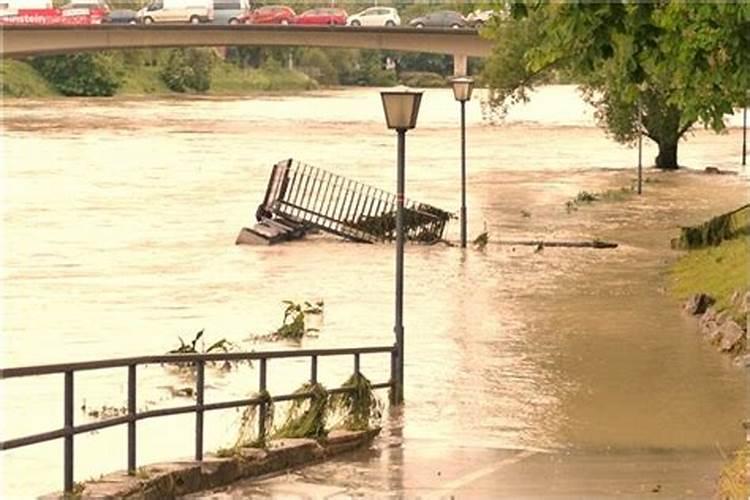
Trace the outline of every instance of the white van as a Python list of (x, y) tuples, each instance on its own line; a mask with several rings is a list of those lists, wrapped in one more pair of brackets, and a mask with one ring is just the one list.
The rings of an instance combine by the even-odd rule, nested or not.
[(214, 17), (213, 4), (213, 0), (152, 0), (147, 6), (138, 11), (136, 15), (136, 19), (143, 24), (160, 23), (189, 23), (194, 24), (212, 22)]

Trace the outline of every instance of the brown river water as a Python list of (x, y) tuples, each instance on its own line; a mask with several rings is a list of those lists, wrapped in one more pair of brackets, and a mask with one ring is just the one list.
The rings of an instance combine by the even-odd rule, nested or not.
[[(302, 347), (384, 345), (393, 342), (393, 246), (351, 244), (326, 235), (274, 247), (234, 246), (238, 230), (249, 223), (263, 196), (272, 164), (289, 157), (392, 191), (395, 185), (395, 136), (385, 128), (377, 89), (355, 89), (286, 96), (144, 100), (107, 99), (9, 100), (3, 104), (2, 175), (2, 367), (162, 353), (204, 327), (207, 343), (226, 337), (246, 349), (291, 348), (247, 341), (280, 326), (283, 299), (326, 301), (320, 334), (303, 341)], [(717, 454), (735, 449), (742, 443), (741, 420), (750, 414), (747, 371), (732, 364), (699, 338), (693, 321), (681, 314), (679, 302), (668, 295), (668, 266), (678, 255), (668, 247), (678, 228), (747, 201), (749, 184), (745, 175), (708, 176), (689, 170), (669, 174), (648, 170), (644, 195), (567, 212), (564, 203), (582, 190), (595, 191), (631, 185), (637, 152), (607, 139), (571, 86), (543, 88), (528, 105), (513, 110), (504, 123), (486, 123), (476, 99), (468, 105), (469, 235), (476, 236), (487, 226), (491, 239), (604, 239), (621, 244), (614, 250), (514, 247), (490, 243), (484, 252), (444, 246), (407, 246), (405, 280), (406, 382), (405, 437), (488, 447), (551, 450), (679, 450)], [(417, 128), (407, 135), (407, 196), (456, 212), (460, 206), (458, 108), (448, 90), (426, 91)], [(2, 440), (62, 427), (62, 376), (2, 381)], [(24, 498), (62, 487), (62, 442), (56, 441), (2, 453), (2, 496)], [(139, 425), (139, 464), (192, 455), (193, 416), (143, 420)], [(739, 171), (741, 141), (738, 116), (727, 134), (698, 131), (680, 146), (680, 163), (697, 170), (709, 165)], [(119, 427), (76, 438), (76, 480), (81, 480), (126, 466), (126, 428)], [(126, 371), (85, 372), (76, 378), (76, 407), (124, 406), (126, 399)], [(189, 400), (170, 396), (170, 388), (189, 384), (161, 367), (149, 366), (139, 371), (139, 406), (150, 409), (188, 404)], [(208, 371), (208, 402), (251, 394), (258, 378), (253, 367), (227, 373)], [(306, 380), (308, 365), (300, 361), (273, 361), (269, 365), (270, 393), (292, 390)], [(232, 443), (239, 415), (231, 409), (207, 414), (206, 450)], [(321, 360), (321, 380), (328, 388), (342, 384), (351, 370), (350, 360)], [(362, 371), (377, 383), (387, 378), (385, 356), (364, 357)], [(647, 142), (643, 158), (650, 162), (657, 150)], [(458, 224), (453, 220), (446, 237), (457, 240)], [(91, 419), (83, 411), (75, 413), (77, 424)]]

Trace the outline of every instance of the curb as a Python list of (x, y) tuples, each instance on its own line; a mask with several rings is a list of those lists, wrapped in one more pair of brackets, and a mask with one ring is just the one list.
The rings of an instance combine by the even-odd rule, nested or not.
[(380, 433), (380, 428), (363, 431), (331, 431), (326, 439), (319, 441), (308, 439), (288, 439), (270, 440), (267, 449), (253, 448), (240, 448), (235, 456), (223, 457), (207, 453), (202, 462), (186, 460), (153, 464), (140, 467), (134, 475), (128, 475), (126, 471), (114, 472), (80, 484), (80, 490), (67, 495), (57, 492), (39, 497), (43, 500), (64, 499), (111, 499), (118, 498), (151, 500), (175, 498), (179, 496), (229, 485), (237, 480), (256, 477), (314, 463), (367, 445)]

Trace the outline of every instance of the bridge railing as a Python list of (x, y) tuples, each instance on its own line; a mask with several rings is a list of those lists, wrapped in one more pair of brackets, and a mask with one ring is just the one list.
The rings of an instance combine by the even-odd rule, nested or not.
[[(195, 461), (203, 461), (203, 448), (204, 412), (214, 410), (253, 406), (258, 407), (258, 437), (265, 437), (269, 429), (265, 429), (265, 416), (271, 403), (311, 398), (313, 393), (297, 393), (266, 396), (268, 364), (269, 360), (288, 358), (310, 358), (310, 381), (315, 384), (318, 380), (318, 358), (332, 356), (352, 356), (354, 373), (360, 373), (360, 357), (365, 354), (390, 353), (390, 380), (372, 384), (373, 389), (394, 388), (396, 383), (395, 372), (397, 351), (394, 346), (367, 347), (228, 353), (192, 354), (170, 354), (69, 363), (9, 368), (0, 370), (0, 380), (55, 374), (63, 374), (64, 406), (63, 410), (64, 420), (63, 427), (36, 434), (0, 441), (0, 450), (4, 451), (62, 438), (64, 442), (64, 492), (72, 492), (74, 485), (74, 435), (126, 424), (128, 428), (127, 449), (127, 469), (129, 474), (135, 474), (137, 466), (136, 456), (137, 442), (137, 421), (151, 418), (189, 413), (195, 413)], [(79, 425), (74, 425), (74, 377), (77, 372), (113, 368), (127, 368), (127, 415)], [(137, 366), (153, 364), (172, 365), (189, 365), (195, 369), (195, 392), (196, 404), (137, 412)], [(205, 367), (207, 362), (222, 362), (227, 361), (259, 361), (259, 396), (204, 404), (205, 384)], [(341, 387), (328, 390), (329, 394), (353, 392), (354, 388)]]

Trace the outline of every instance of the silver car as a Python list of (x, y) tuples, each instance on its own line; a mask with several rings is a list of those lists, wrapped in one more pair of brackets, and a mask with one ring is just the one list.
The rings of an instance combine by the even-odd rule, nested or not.
[(347, 17), (347, 25), (354, 26), (396, 26), (402, 24), (397, 11), (395, 8), (381, 7), (372, 7)]

